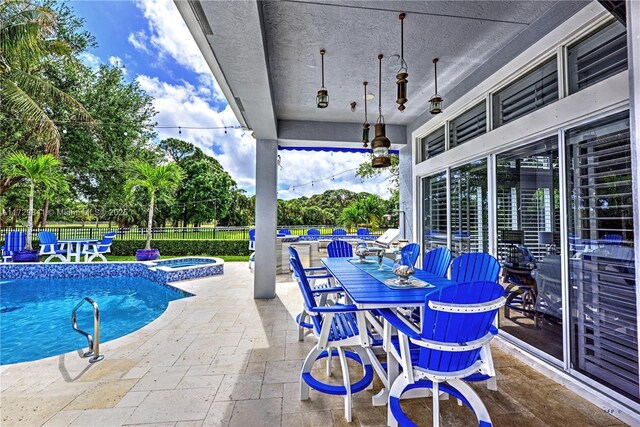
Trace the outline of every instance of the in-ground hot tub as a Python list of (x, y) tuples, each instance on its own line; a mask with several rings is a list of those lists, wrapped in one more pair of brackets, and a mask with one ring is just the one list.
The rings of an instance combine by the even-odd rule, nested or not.
[(221, 258), (207, 257), (182, 257), (176, 258), (143, 262), (151, 270), (166, 275), (166, 282), (172, 282), (224, 274), (224, 262)]

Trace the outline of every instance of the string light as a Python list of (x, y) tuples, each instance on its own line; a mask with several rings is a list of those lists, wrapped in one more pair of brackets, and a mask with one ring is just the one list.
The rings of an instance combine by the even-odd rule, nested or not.
[[(228, 130), (242, 130), (242, 132), (249, 130), (248, 128), (238, 125), (208, 126), (194, 126), (172, 125), (166, 125), (156, 124), (151, 126), (142, 126), (145, 127), (149, 127), (157, 129), (178, 129), (180, 134), (182, 129), (197, 130), (224, 130), (226, 134)], [(115, 122), (106, 122), (97, 120), (92, 122), (78, 121), (56, 121), (53, 122), (57, 125), (82, 125), (115, 126), (121, 127), (123, 123)], [(23, 121), (19, 119), (8, 117), (2, 117), (0, 120), (15, 121)], [(66, 128), (63, 128), (63, 133), (66, 133)]]

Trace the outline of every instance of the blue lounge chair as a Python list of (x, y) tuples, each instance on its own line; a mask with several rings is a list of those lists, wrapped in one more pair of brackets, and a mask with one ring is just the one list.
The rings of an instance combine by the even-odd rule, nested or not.
[(81, 255), (85, 257), (85, 262), (90, 262), (96, 258), (100, 258), (103, 262), (107, 261), (103, 254), (110, 253), (110, 247), (117, 233), (113, 232), (112, 233), (108, 233), (103, 236), (102, 240), (98, 243), (83, 246), (83, 251), (82, 249)]
[[(352, 421), (351, 410), (352, 394), (367, 389), (372, 382), (374, 372), (369, 358), (363, 346), (369, 346), (369, 339), (366, 326), (365, 311), (358, 310), (354, 305), (346, 305), (338, 304), (331, 306), (318, 306), (314, 293), (318, 290), (312, 290), (307, 279), (306, 273), (297, 259), (292, 256), (291, 261), (298, 284), (303, 297), (306, 311), (310, 315), (314, 334), (318, 339), (317, 343), (308, 354), (302, 366), (300, 384), (300, 400), (309, 400), (310, 388), (325, 394), (336, 395), (343, 395), (345, 399), (345, 417), (348, 422)], [(318, 359), (328, 358), (327, 369), (329, 376), (331, 372), (331, 359), (332, 355), (338, 355), (342, 371), (343, 385), (336, 385), (324, 383), (313, 377), (311, 372), (313, 366)], [(358, 382), (351, 383), (347, 358), (351, 359), (363, 367), (364, 375)]]
[(359, 228), (356, 234), (359, 236), (367, 236), (371, 234), (367, 228)]
[(38, 233), (39, 240), (40, 244), (40, 255), (49, 255), (44, 262), (48, 263), (51, 259), (56, 258), (63, 262), (67, 262), (67, 250), (63, 246), (58, 244), (56, 234), (49, 232), (43, 231)]
[(445, 247), (441, 247), (429, 251), (425, 254), (423, 262), (423, 270), (433, 274), (439, 277), (445, 277), (451, 261), (452, 255), (450, 250)]
[(327, 252), (329, 257), (353, 257), (353, 248), (351, 244), (345, 241), (341, 240), (335, 240), (327, 245)]
[(287, 228), (282, 228), (278, 231), (277, 235), (280, 236), (286, 236), (291, 235), (291, 231)]
[(616, 234), (605, 234), (601, 240), (601, 245), (606, 246), (620, 246), (622, 242), (622, 235)]
[(321, 232), (317, 229), (315, 228), (311, 228), (307, 230), (307, 235), (310, 236), (320, 236), (321, 234)]
[(402, 259), (406, 259), (410, 262), (412, 267), (414, 267), (420, 253), (420, 246), (416, 243), (411, 243), (406, 245), (401, 249)]
[(335, 236), (346, 236), (347, 234), (346, 230), (345, 230), (341, 228), (337, 228), (332, 230), (332, 235)]
[(12, 257), (14, 252), (23, 250), (26, 244), (26, 233), (19, 231), (12, 231), (5, 234), (4, 243), (2, 247), (2, 256), (3, 262), (8, 262)]
[(391, 356), (402, 366), (402, 374), (396, 378), (390, 390), (388, 414), (388, 425), (415, 426), (414, 422), (405, 415), (400, 406), (400, 398), (404, 392), (419, 388), (430, 388), (433, 393), (433, 426), (439, 426), (439, 392), (446, 393), (457, 398), (474, 412), (481, 427), (488, 427), (492, 425), (488, 412), (478, 395), (466, 382), (468, 378), (483, 371), (490, 362), (485, 359), (484, 350), (498, 331), (492, 324), (500, 307), (504, 305), (505, 301), (503, 288), (495, 282), (472, 282), (443, 288), (425, 304), (421, 331), (402, 320), (390, 309), (380, 310), (382, 316), (399, 332), (397, 340), (388, 341)]
[[(318, 297), (317, 301), (320, 307), (327, 305), (328, 296), (332, 293), (337, 293), (344, 290), (339, 286), (334, 286), (333, 276), (323, 267), (313, 267), (311, 268), (304, 268), (305, 273), (310, 286), (314, 293)], [(303, 341), (306, 334), (310, 332), (313, 327), (309, 320), (309, 316), (303, 307), (302, 311), (296, 316), (296, 323), (298, 324), (299, 336), (299, 341)], [(296, 249), (289, 245), (290, 261), (294, 274), (294, 279), (298, 280), (295, 271), (293, 258), (299, 265), (303, 265)], [(334, 304), (340, 295), (336, 295), (332, 302)]]

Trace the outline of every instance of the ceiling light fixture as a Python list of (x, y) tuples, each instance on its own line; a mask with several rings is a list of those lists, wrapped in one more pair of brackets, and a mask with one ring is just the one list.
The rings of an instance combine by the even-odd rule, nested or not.
[(400, 68), (396, 76), (397, 80), (397, 98), (396, 103), (400, 105), (398, 105), (398, 110), (402, 112), (406, 109), (404, 104), (407, 102), (407, 86), (408, 68), (406, 63), (404, 59), (404, 48), (403, 25), (404, 20), (406, 16), (406, 13), (401, 13), (399, 17), (401, 24), (401, 41)]
[(443, 98), (438, 94), (437, 85), (437, 66), (438, 58), (434, 58), (432, 62), (433, 62), (434, 66), (434, 75), (435, 93), (430, 99), (430, 113), (435, 115), (442, 112), (442, 106)]
[(316, 103), (318, 108), (326, 108), (329, 104), (329, 98), (327, 89), (325, 88), (324, 79), (324, 56), (326, 52), (324, 48), (320, 50), (321, 57), (322, 79), (322, 84), (320, 89), (317, 93)]
[(363, 124), (362, 137), (363, 147), (366, 148), (368, 147), (369, 137), (369, 132), (370, 126), (368, 122), (367, 113), (367, 88), (368, 82), (364, 80), (363, 84), (364, 90), (364, 105), (365, 119)]
[(378, 97), (379, 111), (379, 115), (375, 125), (375, 137), (371, 143), (373, 156), (372, 159), (372, 168), (382, 168), (391, 166), (391, 161), (389, 155), (390, 141), (385, 134), (386, 129), (385, 128), (384, 118), (381, 109), (381, 71), (383, 54), (378, 54), (379, 64), (379, 93)]

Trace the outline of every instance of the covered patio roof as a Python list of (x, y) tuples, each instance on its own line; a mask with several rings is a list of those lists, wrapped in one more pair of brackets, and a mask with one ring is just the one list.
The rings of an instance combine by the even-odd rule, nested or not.
[[(439, 92), (446, 102), (463, 92), (457, 88), (475, 72), (484, 67), (486, 73), (498, 68), (589, 3), (577, 1), (531, 1), (509, 2), (481, 1), (449, 1), (427, 2), (405, 1), (380, 1), (374, 2), (289, 0), (275, 1), (209, 2), (176, 0), (176, 4), (242, 126), (252, 129), (257, 139), (278, 139), (278, 146), (360, 148), (361, 123), (364, 122), (363, 81), (369, 81), (369, 89), (376, 97), (369, 101), (369, 123), (376, 123), (378, 98), (377, 54), (384, 54), (382, 76), (382, 110), (394, 150), (407, 143), (406, 126), (428, 119), (428, 101), (434, 90), (432, 58), (440, 58), (438, 65)], [(406, 12), (404, 57), (408, 65), (408, 100), (404, 113), (397, 110), (395, 76), (400, 66), (400, 12)], [(321, 84), (320, 48), (325, 48), (325, 80), (330, 99), (329, 107), (321, 110), (315, 106), (315, 95)], [(352, 113), (350, 103), (357, 102), (356, 111)]]

